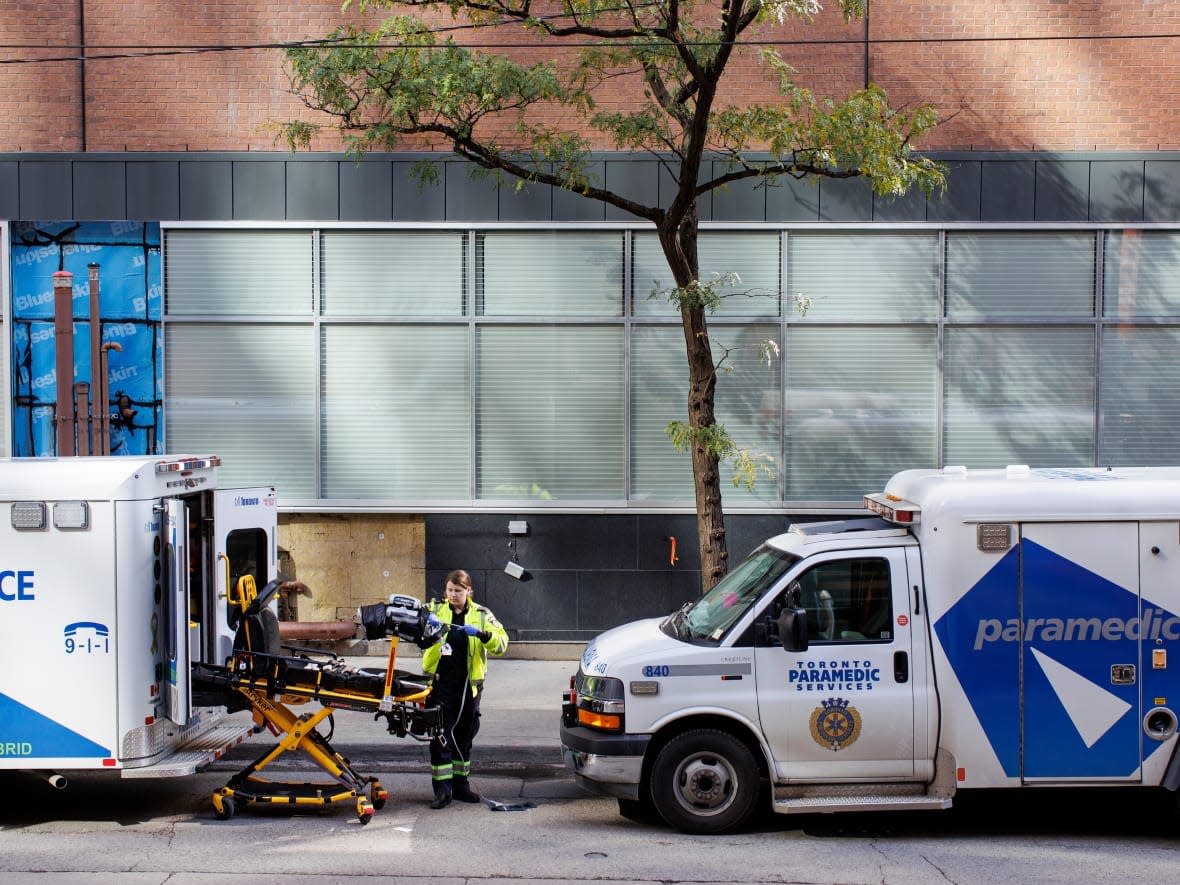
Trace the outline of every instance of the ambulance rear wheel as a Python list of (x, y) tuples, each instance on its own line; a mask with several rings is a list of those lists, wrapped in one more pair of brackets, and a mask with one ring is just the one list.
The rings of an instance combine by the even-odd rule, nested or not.
[(685, 833), (716, 834), (734, 830), (747, 821), (754, 809), (759, 793), (759, 776), (757, 763), (751, 750), (733, 735), (714, 729), (700, 729), (678, 735), (660, 750), (651, 770), (651, 794), (655, 807), (669, 825)]

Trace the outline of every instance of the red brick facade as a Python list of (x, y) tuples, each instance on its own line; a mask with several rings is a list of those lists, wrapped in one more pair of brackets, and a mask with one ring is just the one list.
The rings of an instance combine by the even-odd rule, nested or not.
[[(773, 29), (774, 38), (807, 41), (780, 45), (783, 56), (800, 71), (800, 80), (820, 93), (838, 97), (862, 85), (866, 76), (886, 89), (896, 105), (933, 101), (948, 120), (921, 146), (940, 150), (1180, 150), (1180, 5), (1173, 0), (944, 0), (937, 2), (873, 0), (867, 23), (842, 24), (829, 6), (816, 25)], [(205, 0), (68, 0), (60, 5), (28, 0), (4, 0), (0, 6), (0, 117), (0, 152), (281, 150), (268, 123), (301, 114), (302, 106), (288, 92), (279, 49), (255, 48), (193, 53), (178, 50), (195, 47), (252, 47), (325, 35), (342, 17), (339, 0)], [(738, 67), (728, 101), (763, 100), (770, 94), (761, 81)], [(165, 45), (177, 47), (178, 54), (127, 58)], [(620, 85), (602, 101), (627, 101), (634, 91)], [(488, 41), (493, 32), (459, 32), (455, 39)], [(521, 39), (497, 32), (495, 40)], [(87, 62), (77, 62), (83, 42)]]

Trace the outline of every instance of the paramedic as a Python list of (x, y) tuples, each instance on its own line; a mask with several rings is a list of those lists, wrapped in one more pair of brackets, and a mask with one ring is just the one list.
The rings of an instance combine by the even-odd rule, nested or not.
[(430, 611), (449, 628), (435, 644), (424, 650), (422, 660), (423, 673), (433, 676), (433, 685), (428, 703), (438, 704), (442, 712), (442, 733), (431, 741), (430, 748), (433, 797), (430, 808), (441, 809), (454, 800), (477, 803), (481, 798), (469, 785), (471, 747), (480, 723), (479, 707), (489, 654), (503, 656), (508, 646), (508, 635), (491, 611), (471, 601), (472, 583), (467, 571), (457, 570), (447, 575), (445, 582), (445, 600), (428, 604)]

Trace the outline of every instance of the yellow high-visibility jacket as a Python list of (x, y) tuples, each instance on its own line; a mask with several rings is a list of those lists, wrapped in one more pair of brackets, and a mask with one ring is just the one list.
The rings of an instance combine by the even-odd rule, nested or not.
[[(476, 626), (479, 631), (491, 633), (490, 638), (484, 643), (476, 637), (468, 637), (467, 648), (467, 671), (473, 695), (486, 677), (488, 655), (503, 656), (507, 650), (509, 639), (506, 631), (490, 610), (469, 600), (464, 624)], [(436, 673), (442, 654), (443, 645), (449, 640), (445, 632), (440, 640), (423, 651), (422, 668), (424, 673), (432, 676)], [(444, 600), (428, 604), (428, 609), (444, 624), (452, 623), (453, 608)]]

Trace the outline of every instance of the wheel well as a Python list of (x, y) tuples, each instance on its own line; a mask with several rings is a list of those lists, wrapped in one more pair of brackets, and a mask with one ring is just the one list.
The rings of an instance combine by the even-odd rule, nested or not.
[(698, 729), (714, 729), (731, 735), (747, 746), (756, 761), (760, 778), (769, 778), (769, 772), (766, 759), (757, 738), (748, 726), (729, 717), (713, 714), (701, 714), (677, 720), (665, 726), (653, 736), (645, 754), (642, 771), (642, 790), (646, 792), (649, 788), (651, 768), (661, 749), (673, 738), (686, 732)]

